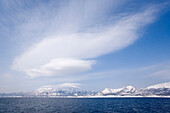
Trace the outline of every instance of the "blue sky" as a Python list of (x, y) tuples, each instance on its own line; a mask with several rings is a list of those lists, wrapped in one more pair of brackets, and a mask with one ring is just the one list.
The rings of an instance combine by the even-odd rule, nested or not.
[(80, 87), (87, 90), (101, 90), (105, 88), (118, 88), (128, 85), (132, 85), (136, 87), (144, 87), (158, 83), (166, 82), (170, 80), (170, 21), (169, 1), (140, 1), (130, 0), (125, 1), (113, 0), (95, 0), (91, 1), (75, 0), (60, 0), (51, 1), (45, 0), (41, 1), (37, 0), (24, 1), (18, 0), (9, 1), (5, 0), (1, 0), (0, 3), (0, 55), (0, 92), (29, 91), (48, 85), (59, 87)]

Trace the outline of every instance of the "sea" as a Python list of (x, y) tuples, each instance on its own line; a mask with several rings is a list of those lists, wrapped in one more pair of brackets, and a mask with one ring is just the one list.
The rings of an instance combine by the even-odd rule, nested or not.
[(0, 113), (170, 113), (170, 98), (0, 98)]

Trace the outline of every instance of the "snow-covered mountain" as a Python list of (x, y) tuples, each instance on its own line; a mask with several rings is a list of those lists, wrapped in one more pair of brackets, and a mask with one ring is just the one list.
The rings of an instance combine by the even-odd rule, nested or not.
[(170, 88), (170, 82), (165, 82), (167, 83), (156, 84), (156, 85), (149, 86), (145, 89), (153, 89), (166, 88)]
[(97, 94), (97, 95), (101, 95), (105, 96), (110, 95), (117, 95), (122, 96), (131, 95), (136, 96), (134, 95), (139, 95), (140, 93), (140, 91), (136, 88), (132, 86), (127, 86), (125, 87), (116, 89), (112, 89), (106, 88), (102, 91)]
[(142, 89), (144, 95), (154, 95), (169, 96), (170, 94), (170, 82), (166, 82), (168, 83), (163, 83), (150, 86)]
[(111, 96), (170, 96), (170, 82), (168, 82), (166, 83), (158, 84), (146, 87), (147, 88), (136, 88), (132, 86), (128, 86), (121, 88), (115, 89), (105, 88), (104, 90), (97, 92), (91, 91), (87, 91), (80, 89), (82, 88), (77, 87), (73, 87), (57, 88), (53, 87), (49, 85), (50, 86), (41, 87), (34, 91), (28, 92), (9, 93), (0, 93), (0, 97), (14, 97), (18, 96), (23, 97), (96, 97), (100, 96), (104, 97)]
[(149, 86), (145, 88), (139, 88), (139, 89), (132, 86), (127, 86), (122, 88), (116, 89), (111, 89), (107, 88), (97, 94), (97, 95), (104, 96), (112, 95), (117, 96), (170, 96), (170, 82), (166, 82), (168, 83), (163, 83), (150, 86)]
[(78, 87), (67, 87), (63, 88), (55, 89), (49, 86), (50, 87), (42, 87), (32, 92), (33, 95), (38, 96), (43, 96), (56, 97), (60, 97), (60, 96), (62, 97), (65, 96), (63, 97), (68, 96), (88, 96), (93, 95), (93, 96), (97, 93), (95, 92), (89, 91), (85, 91)]

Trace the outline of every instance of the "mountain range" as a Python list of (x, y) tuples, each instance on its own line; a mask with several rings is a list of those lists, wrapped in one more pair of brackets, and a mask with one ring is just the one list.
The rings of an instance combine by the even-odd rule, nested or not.
[(129, 96), (136, 97), (150, 97), (161, 96), (166, 97), (170, 96), (170, 82), (166, 82), (166, 83), (157, 84), (155, 85), (149, 86), (145, 88), (137, 88), (132, 86), (128, 86), (121, 88), (115, 89), (105, 88), (104, 90), (100, 91), (86, 91), (81, 89), (77, 87), (72, 87), (61, 89), (55, 89), (49, 86), (50, 87), (42, 87), (36, 90), (28, 92), (24, 92), (8, 93), (0, 93), (0, 97), (125, 97)]

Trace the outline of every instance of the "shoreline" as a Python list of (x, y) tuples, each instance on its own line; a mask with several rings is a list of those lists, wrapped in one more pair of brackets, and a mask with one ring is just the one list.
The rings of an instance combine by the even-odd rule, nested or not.
[(60, 96), (62, 97), (56, 96), (43, 96), (45, 97), (41, 96), (24, 96), (26, 97), (22, 96), (3, 96), (5, 97), (0, 97), (1, 98), (170, 98), (170, 96)]

